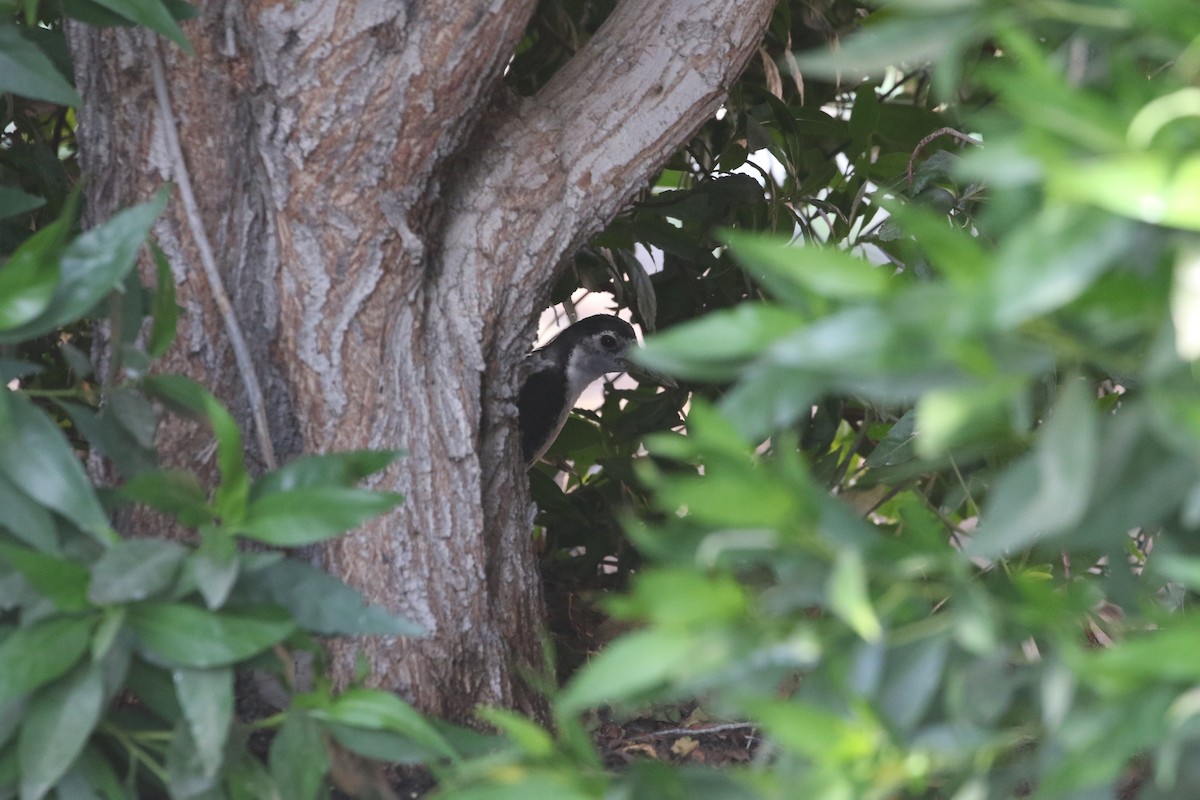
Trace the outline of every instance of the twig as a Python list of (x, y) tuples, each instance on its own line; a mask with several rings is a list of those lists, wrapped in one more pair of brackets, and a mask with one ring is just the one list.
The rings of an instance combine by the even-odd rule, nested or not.
[(910, 185), (914, 182), (914, 165), (917, 158), (923, 148), (936, 139), (947, 135), (967, 144), (980, 145), (979, 141), (953, 128), (944, 127), (925, 136), (914, 148), (907, 163), (906, 174), (907, 180)]
[(245, 338), (221, 279), (192, 188), (190, 177), (179, 142), (176, 121), (171, 107), (157, 35), (147, 29), (146, 34), (149, 44), (150, 62), (155, 94), (162, 120), (162, 128), (176, 183), (179, 188), (187, 222), (196, 245), (207, 281), (225, 326), (243, 384), (248, 396), (257, 442), (267, 469), (275, 469), (277, 462), (267, 423), (264, 398)]
[(665, 729), (630, 737), (628, 741), (640, 741), (658, 737), (701, 735), (720, 733), (736, 730), (754, 730), (757, 726), (751, 723), (725, 723), (699, 728), (677, 728)]

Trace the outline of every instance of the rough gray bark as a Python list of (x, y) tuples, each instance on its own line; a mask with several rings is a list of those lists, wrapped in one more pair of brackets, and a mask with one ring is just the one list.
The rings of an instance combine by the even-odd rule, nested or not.
[[(403, 448), (409, 455), (378, 482), (408, 496), (401, 510), (324, 548), (323, 563), (377, 601), (422, 622), (432, 633), (426, 640), (349, 642), (334, 646), (335, 665), (348, 675), (359, 647), (367, 654), (375, 683), (395, 688), (427, 710), (463, 720), (479, 702), (537, 710), (538, 700), (519, 682), (519, 666), (539, 665), (540, 588), (529, 536), (529, 500), (514, 428), (517, 369), (531, 339), (531, 327), (559, 263), (612, 218), (663, 162), (715, 109), (760, 39), (774, 0), (627, 0), (581, 53), (534, 98), (512, 98), (499, 79), (535, 5), (534, 0), (424, 0), (417, 2), (310, 0), (296, 3), (217, 0), (186, 28), (195, 58), (160, 45), (187, 166), (237, 316), (248, 335), (269, 411), (271, 440), (280, 456), (370, 447)], [(103, 217), (174, 177), (153, 98), (145, 34), (71, 26), (70, 37), (83, 98), (79, 135), (92, 215)], [(249, 425), (248, 406), (210, 290), (196, 267), (196, 248), (176, 202), (154, 230), (175, 268), (184, 314), (178, 342), (163, 368), (183, 372), (211, 387)], [(164, 426), (159, 443), (178, 465), (203, 470), (212, 457), (202, 434), (187, 426)]]

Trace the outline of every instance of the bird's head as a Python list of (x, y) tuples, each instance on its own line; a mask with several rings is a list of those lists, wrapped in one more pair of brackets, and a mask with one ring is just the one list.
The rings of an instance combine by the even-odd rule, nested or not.
[[(575, 322), (547, 344), (530, 354), (528, 372), (521, 389), (518, 403), (523, 455), (528, 465), (535, 463), (549, 447), (561, 430), (574, 404), (589, 385), (606, 374), (629, 371), (630, 366), (625, 356), (638, 345), (635, 331), (629, 323), (613, 315), (597, 315)], [(653, 380), (672, 387), (675, 382), (653, 376)]]
[(564, 345), (567, 381), (570, 393), (576, 396), (591, 383), (606, 374), (627, 371), (626, 354), (637, 345), (636, 335), (631, 325), (618, 317), (607, 315), (599, 315), (582, 319), (564, 331), (554, 343)]

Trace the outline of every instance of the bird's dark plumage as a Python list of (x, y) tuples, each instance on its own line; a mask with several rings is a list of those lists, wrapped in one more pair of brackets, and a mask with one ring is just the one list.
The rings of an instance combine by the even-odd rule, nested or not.
[(521, 388), (518, 403), (523, 456), (528, 466), (532, 466), (550, 446), (560, 431), (576, 401), (587, 386), (607, 373), (624, 371), (626, 367), (624, 357), (630, 347), (636, 345), (636, 335), (630, 324), (612, 315), (597, 315), (580, 320), (567, 328), (551, 341), (528, 356), (529, 373)]

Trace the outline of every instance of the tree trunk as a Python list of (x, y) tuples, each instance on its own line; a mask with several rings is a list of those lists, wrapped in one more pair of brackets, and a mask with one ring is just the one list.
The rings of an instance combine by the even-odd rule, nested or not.
[[(192, 375), (229, 404), (253, 442), (255, 385), (237, 363), (219, 294), (202, 270), (201, 230), (207, 236), (263, 398), (270, 445), (251, 454), (261, 465), (307, 452), (400, 447), (408, 455), (376, 483), (407, 495), (402, 509), (323, 548), (323, 564), (377, 601), (426, 625), (428, 639), (345, 641), (333, 646), (335, 669), (344, 678), (362, 649), (372, 669), (372, 682), (395, 689), (427, 711), (465, 720), (480, 702), (537, 711), (541, 701), (519, 680), (520, 669), (540, 667), (541, 593), (530, 537), (531, 509), (514, 426), (518, 370), (559, 263), (615, 215), (675, 149), (712, 113), (761, 38), (773, 0), (631, 0), (621, 3), (583, 51), (534, 98), (514, 98), (499, 81), (536, 0), (481, 0), (246, 2), (218, 0), (184, 28), (197, 53), (192, 58), (138, 30), (69, 30), (82, 97), (79, 134), (93, 220), (146, 196), (161, 183), (190, 177), (199, 214), (189, 219), (185, 202), (174, 202), (154, 232), (172, 262), (183, 308), (179, 339), (161, 368)], [(160, 449), (173, 465), (213, 474), (205, 433), (172, 423), (159, 430)], [(163, 62), (169, 117), (152, 81), (157, 59)], [(171, 131), (178, 131), (182, 159), (172, 154)]]

